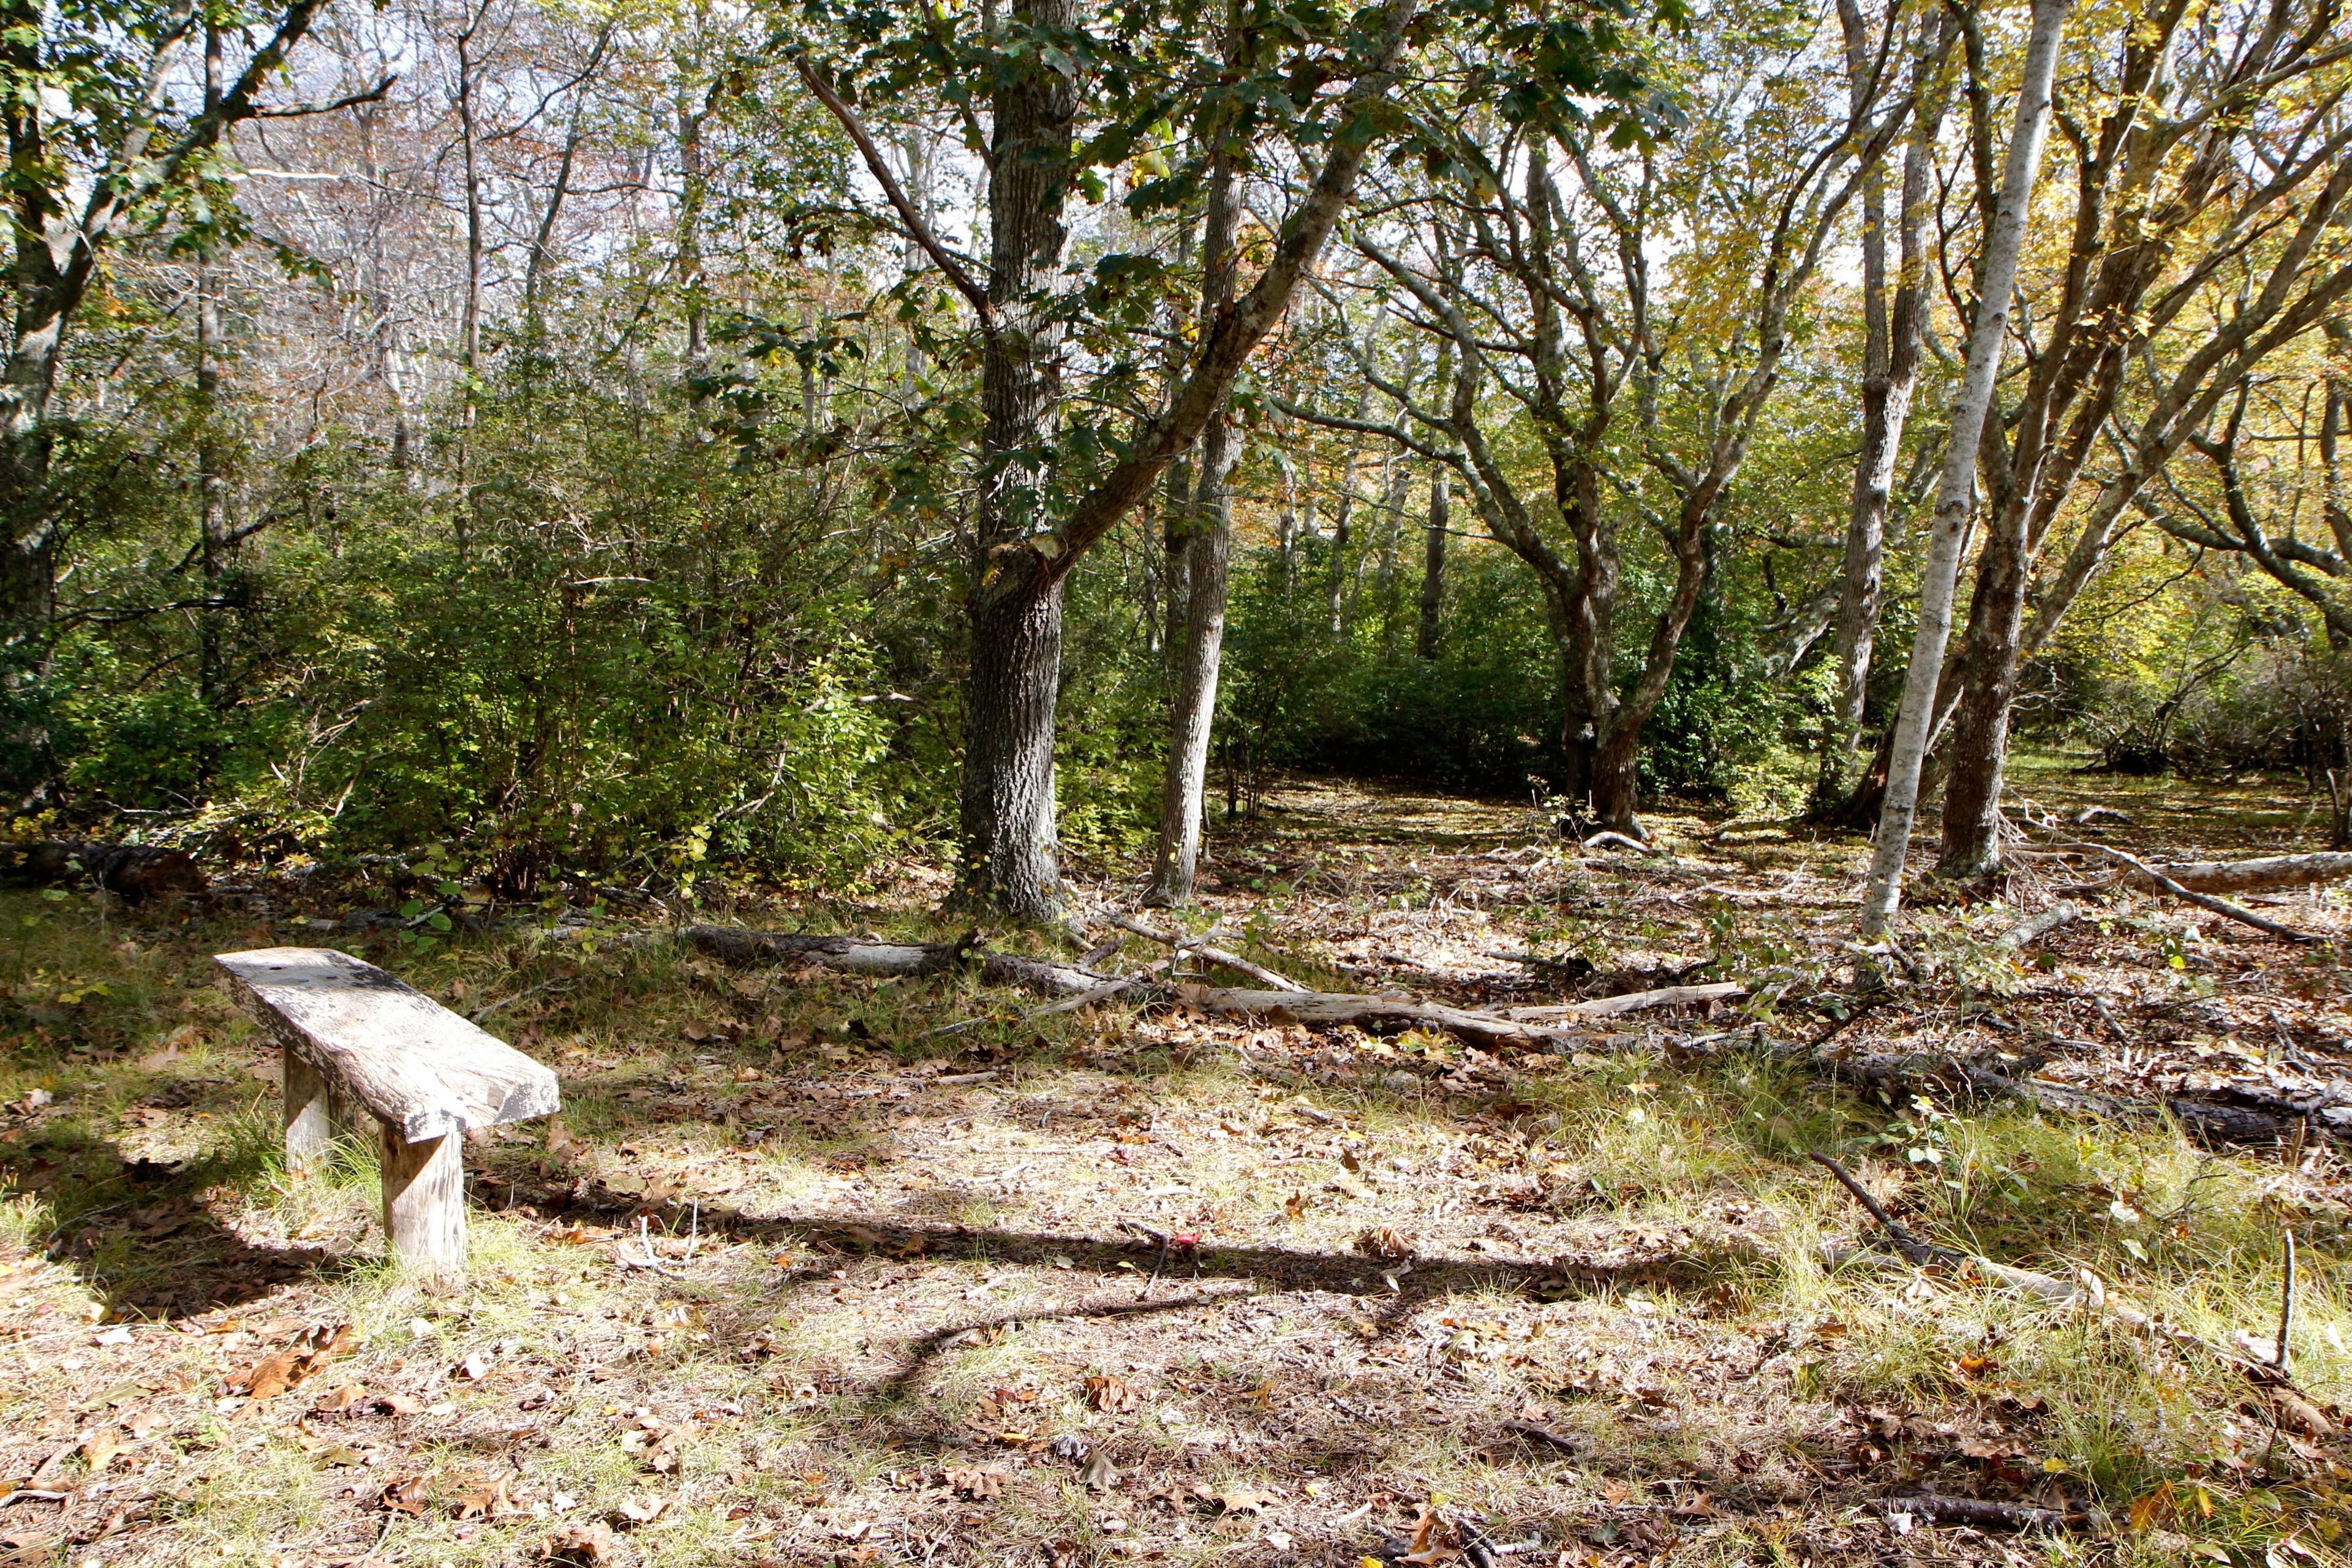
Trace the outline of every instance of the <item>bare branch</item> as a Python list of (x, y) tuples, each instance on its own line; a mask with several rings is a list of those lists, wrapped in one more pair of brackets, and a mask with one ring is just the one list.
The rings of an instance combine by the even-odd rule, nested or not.
[(983, 330), (992, 331), (996, 316), (986, 291), (950, 251), (944, 247), (905, 192), (864, 124), (803, 52), (795, 58), (795, 68), (819, 100), (843, 126), (909, 233), (979, 315)]

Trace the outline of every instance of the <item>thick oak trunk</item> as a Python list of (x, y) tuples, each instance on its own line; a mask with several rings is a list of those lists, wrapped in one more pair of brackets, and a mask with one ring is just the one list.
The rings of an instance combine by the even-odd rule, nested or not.
[(961, 855), (955, 902), (963, 907), (991, 910), (1025, 920), (1057, 920), (1064, 906), (1056, 854), (1054, 746), (1062, 628), (1062, 591), (1058, 580), (1038, 593), (1015, 589), (980, 599), (972, 605), (971, 666), (966, 687), (965, 754), (961, 805)]

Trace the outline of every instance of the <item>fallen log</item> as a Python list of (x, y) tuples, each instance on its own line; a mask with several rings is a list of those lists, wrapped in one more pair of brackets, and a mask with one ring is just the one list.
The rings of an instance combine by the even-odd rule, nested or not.
[(1326, 1027), (1351, 1025), (1371, 1030), (1424, 1027), (1443, 1031), (1476, 1046), (1538, 1049), (1573, 1043), (1580, 1037), (1541, 1026), (1546, 1023), (1614, 1016), (1640, 1010), (1718, 1000), (1746, 994), (1737, 983), (1677, 986), (1551, 1007), (1514, 1009), (1514, 1016), (1428, 1002), (1406, 996), (1322, 992), (1261, 990), (1190, 985), (1178, 986), (1179, 1000), (1211, 1016)]
[(1020, 987), (1048, 996), (1076, 996), (1118, 977), (1099, 974), (1067, 963), (989, 952), (981, 957), (981, 976), (989, 983)]
[(2318, 935), (2285, 926), (2213, 896), (2191, 889), (2123, 851), (2102, 846), (2077, 846), (2095, 849), (2148, 879), (2157, 889), (2217, 914), (2282, 939), (2301, 944), (2316, 944), (2326, 940)]
[(772, 932), (715, 925), (695, 925), (682, 933), (692, 944), (725, 963), (740, 967), (800, 963), (866, 975), (908, 976), (945, 973), (977, 955), (982, 977), (990, 983), (1015, 986), (1054, 997), (1077, 995), (1116, 979), (1070, 963), (978, 951), (979, 933), (971, 932), (954, 942), (905, 943), (836, 935)]
[(2005, 950), (2015, 951), (2032, 944), (2080, 917), (2081, 909), (2072, 902), (2061, 902), (2021, 923), (2000, 937), (1995, 945)]
[(2137, 887), (2146, 890), (2161, 890), (2159, 877), (2190, 891), (2205, 893), (2245, 893), (2303, 886), (2352, 877), (2352, 852), (2320, 852), (2298, 855), (2260, 858), (2236, 861), (2146, 862), (2137, 869), (2124, 868), (2101, 881), (2084, 884), (2084, 890), (2101, 890), (2121, 885)]
[(203, 893), (209, 881), (192, 856), (182, 851), (147, 845), (113, 845), (84, 840), (44, 840), (0, 847), (0, 876), (22, 884), (46, 886), (85, 881), (132, 902), (168, 893)]
[(699, 923), (687, 928), (683, 935), (695, 946), (733, 966), (803, 963), (848, 973), (875, 975), (918, 975), (942, 972), (955, 965), (977, 940), (976, 932), (952, 943), (905, 943), (825, 934), (774, 932)]
[(2261, 1094), (2241, 1084), (2220, 1099), (2171, 1093), (2125, 1099), (2010, 1074), (1950, 1055), (1926, 1053), (1876, 1054), (1764, 1037), (1759, 1031), (1738, 1031), (1669, 1045), (1668, 1059), (1685, 1059), (1718, 1050), (1746, 1048), (1880, 1092), (1897, 1104), (1917, 1094), (1965, 1089), (1992, 1099), (2008, 1099), (2053, 1114), (2123, 1121), (2145, 1121), (2170, 1117), (2193, 1137), (2207, 1143), (2274, 1147), (2317, 1136), (2352, 1140), (2352, 1093), (2323, 1094), (2300, 1103), (2282, 1094)]
[(1738, 983), (1725, 982), (1664, 987), (1565, 1005), (1560, 1011), (1567, 1016), (1590, 1018), (1612, 1017), (1633, 1012), (1732, 999), (1747, 995), (1747, 988)]
[(1324, 1027), (1351, 1025), (1370, 1030), (1423, 1027), (1440, 1030), (1478, 1046), (1540, 1049), (1560, 1037), (1494, 1014), (1415, 1000), (1410, 997), (1338, 993), (1257, 990), (1184, 984), (1177, 986), (1178, 999), (1197, 1011), (1214, 1016)]

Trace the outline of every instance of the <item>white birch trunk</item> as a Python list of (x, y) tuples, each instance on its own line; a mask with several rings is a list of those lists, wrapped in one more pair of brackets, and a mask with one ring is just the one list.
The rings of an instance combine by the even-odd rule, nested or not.
[(1951, 413), (1949, 443), (1942, 468), (1927, 557), (1922, 572), (1917, 625), (1895, 736), (1886, 789), (1861, 919), (1861, 932), (1866, 941), (1883, 934), (1897, 908), (1938, 679), (1948, 641), (1963, 535), (1972, 510), (1977, 456), (2002, 356), (2035, 179), (2051, 116), (2053, 79), (2071, 0), (2034, 0), (2015, 124), (2006, 158), (2001, 190), (1986, 247), (1980, 294), (1968, 340), (1964, 380)]

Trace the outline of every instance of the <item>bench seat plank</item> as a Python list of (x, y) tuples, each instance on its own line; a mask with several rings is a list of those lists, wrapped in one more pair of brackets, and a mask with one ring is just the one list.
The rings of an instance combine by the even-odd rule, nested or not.
[(283, 1045), (408, 1142), (420, 1142), (476, 1128), (549, 1115), (560, 1109), (559, 1081), (553, 1072), (375, 966), (336, 950), (286, 947), (220, 954), (215, 960), (245, 990), (258, 1016)]

